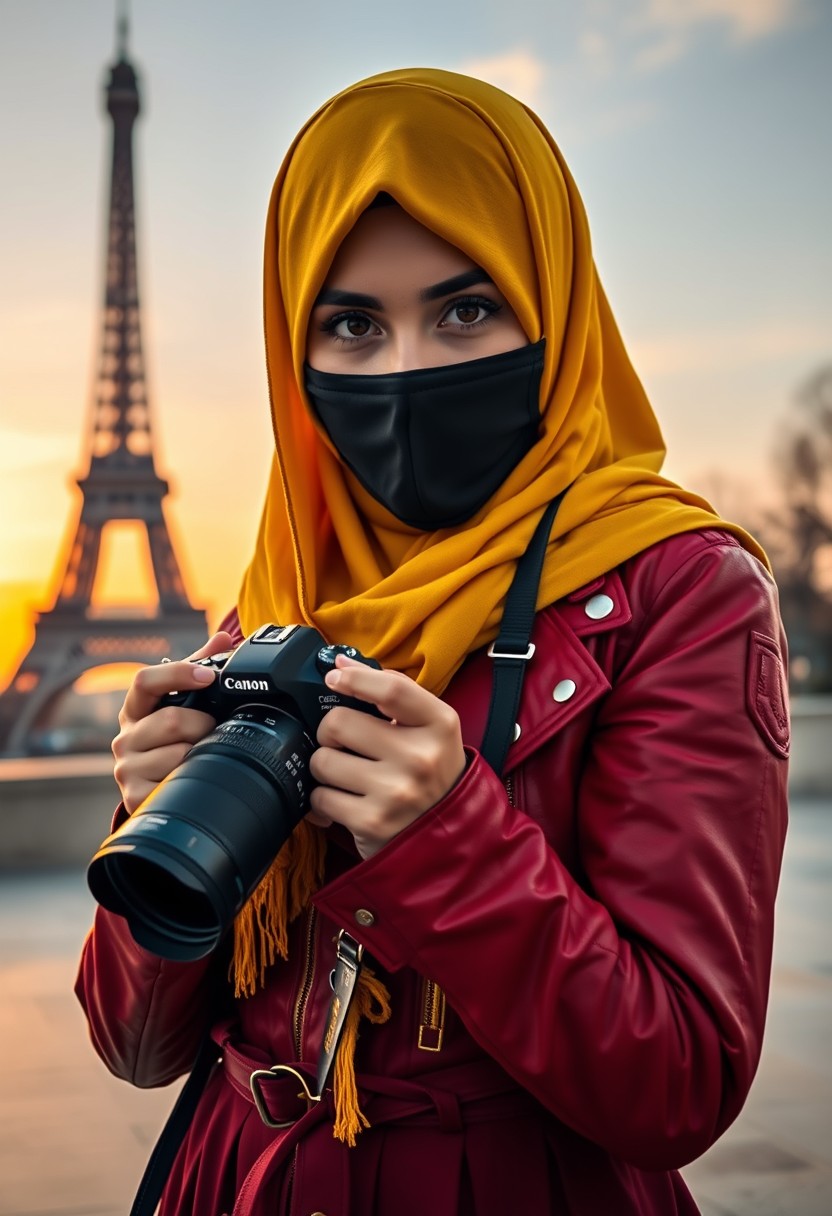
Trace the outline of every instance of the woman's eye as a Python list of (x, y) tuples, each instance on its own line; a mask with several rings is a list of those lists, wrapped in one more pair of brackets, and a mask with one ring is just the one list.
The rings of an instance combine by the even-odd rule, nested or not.
[(359, 340), (375, 332), (379, 332), (378, 328), (369, 317), (361, 313), (336, 314), (322, 323), (321, 328), (332, 337), (346, 342)]
[(453, 310), (456, 320), (464, 324), (471, 324), (482, 318), (479, 315), (483, 311), (480, 305), (470, 304), (463, 304), (455, 306)]
[(343, 334), (338, 336), (363, 337), (372, 329), (371, 323), (368, 318), (359, 315), (349, 317), (342, 320), (336, 328), (336, 333), (341, 329), (347, 331)]
[(482, 297), (472, 297), (455, 301), (448, 307), (440, 322), (440, 326), (454, 325), (464, 328), (481, 325), (499, 310), (500, 306), (495, 301)]

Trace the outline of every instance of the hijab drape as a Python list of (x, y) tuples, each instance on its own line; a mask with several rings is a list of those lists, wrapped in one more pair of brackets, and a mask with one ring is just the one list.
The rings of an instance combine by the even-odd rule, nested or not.
[[(571, 486), (557, 517), (539, 590), (538, 607), (546, 606), (668, 535), (720, 524), (765, 562), (759, 546), (737, 526), (721, 522), (707, 502), (659, 475), (665, 450), (659, 426), (625, 349), (594, 265), (584, 207), (560, 152), (541, 122), (524, 105), (484, 82), (442, 71), (414, 68), (376, 76), (347, 89), (323, 106), (300, 132), (278, 173), (268, 213), (264, 278), (266, 354), (276, 450), (255, 553), (244, 579), (238, 608), (246, 633), (267, 621), (313, 624), (329, 641), (348, 642), (440, 694), (466, 656), (496, 636), (507, 588), (545, 506), (561, 489)], [(386, 192), (416, 220), (458, 248), (492, 276), (532, 342), (546, 336), (539, 440), (485, 506), (467, 524), (436, 532), (419, 532), (399, 522), (359, 486), (313, 420), (302, 389), (307, 327), (312, 308), (341, 241), (380, 192)]]

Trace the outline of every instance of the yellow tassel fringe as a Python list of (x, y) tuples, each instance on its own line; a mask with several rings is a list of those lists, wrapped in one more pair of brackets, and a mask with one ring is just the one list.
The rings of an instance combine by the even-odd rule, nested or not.
[(385, 986), (368, 967), (364, 967), (360, 973), (357, 987), (349, 1008), (335, 1059), (333, 1081), (335, 1104), (334, 1136), (351, 1147), (355, 1146), (357, 1134), (371, 1125), (359, 1107), (354, 1064), (354, 1058), (358, 1035), (359, 1020), (364, 1017), (373, 1024), (382, 1024), (391, 1017), (390, 995)]
[[(265, 982), (266, 969), (279, 958), (288, 958), (288, 927), (307, 906), (311, 897), (323, 881), (326, 844), (323, 832), (302, 820), (287, 840), (269, 870), (234, 920), (234, 949), (231, 967), (236, 998), (252, 996)], [(333, 1077), (335, 1104), (334, 1137), (354, 1148), (358, 1133), (371, 1125), (359, 1107), (354, 1062), (360, 1018), (365, 1017), (371, 1024), (382, 1024), (391, 1017), (390, 997), (385, 985), (365, 966), (360, 973), (355, 993), (350, 1005), (335, 1059)]]
[(234, 952), (231, 966), (236, 998), (253, 996), (258, 986), (264, 986), (266, 969), (279, 958), (288, 958), (288, 927), (308, 904), (312, 895), (320, 886), (323, 880), (326, 844), (322, 831), (302, 820), (287, 840), (270, 868), (236, 918), (234, 926)]

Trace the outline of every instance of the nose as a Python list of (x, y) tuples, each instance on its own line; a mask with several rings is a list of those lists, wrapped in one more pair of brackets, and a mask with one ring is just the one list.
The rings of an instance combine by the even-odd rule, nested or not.
[(398, 330), (393, 341), (388, 344), (386, 351), (387, 373), (392, 374), (453, 363), (458, 356), (419, 328), (402, 327)]

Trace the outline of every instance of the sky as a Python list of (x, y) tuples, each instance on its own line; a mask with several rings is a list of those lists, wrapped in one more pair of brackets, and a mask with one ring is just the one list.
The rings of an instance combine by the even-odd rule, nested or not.
[[(286, 148), (302, 123), (329, 95), (373, 72), (414, 65), (450, 68), (488, 79), (532, 105), (555, 136), (578, 183), (589, 217), (596, 262), (623, 336), (665, 432), (669, 475), (709, 494), (725, 514), (736, 516), (772, 492), (774, 455), (800, 383), (832, 357), (832, 134), (832, 0), (425, 0), (352, 6), (330, 0), (131, 0), (129, 54), (139, 73), (143, 109), (134, 134), (140, 297), (157, 466), (174, 488), (166, 509), (192, 600), (215, 622), (232, 603), (253, 546), (272, 445), (264, 365), (261, 308), (262, 241), (269, 190)], [(74, 526), (78, 504), (73, 478), (85, 472), (91, 396), (101, 327), (110, 128), (102, 102), (107, 67), (114, 60), (116, 0), (0, 0), (0, 689), (32, 638), (34, 612), (51, 607), (67, 531)], [(98, 592), (104, 601), (142, 593), (136, 536), (113, 536)]]

